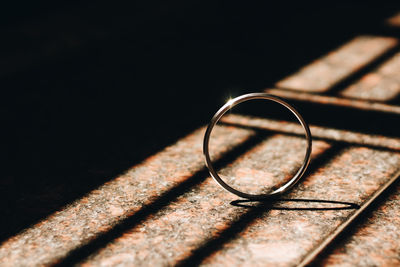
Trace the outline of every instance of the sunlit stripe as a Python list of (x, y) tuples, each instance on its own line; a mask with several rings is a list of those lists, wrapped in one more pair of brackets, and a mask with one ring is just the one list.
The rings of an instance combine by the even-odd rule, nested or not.
[(327, 91), (333, 86), (350, 75), (359, 70), (390, 49), (394, 47), (398, 43), (397, 39), (388, 37), (366, 36), (359, 36), (335, 50), (299, 70), (298, 72), (276, 83), (277, 87), (301, 91), (318, 92), (323, 92)]
[[(38, 266), (51, 264), (66, 256), (69, 252), (89, 242), (97, 236), (112, 229), (118, 222), (135, 213), (168, 190), (190, 178), (197, 172), (204, 169), (204, 159), (202, 153), (202, 139), (205, 129), (200, 129), (138, 165), (129, 170), (123, 175), (105, 184), (45, 219), (6, 241), (0, 247), (0, 266)], [(214, 129), (213, 136), (210, 144), (216, 158), (242, 143), (254, 135), (254, 131), (230, 127), (221, 126)]]
[[(351, 235), (347, 236), (339, 246), (321, 262), (321, 266), (355, 266), (359, 265), (368, 266), (400, 266), (400, 202), (400, 186), (398, 184), (397, 189), (392, 193), (388, 199), (380, 203), (380, 206), (369, 216), (363, 219), (363, 223), (356, 228)], [(370, 252), (373, 247), (373, 253)]]
[[(192, 251), (199, 247), (206, 241), (218, 236), (223, 231), (229, 228), (234, 221), (249, 210), (230, 205), (230, 202), (239, 198), (220, 188), (212, 179), (208, 179), (189, 192), (178, 198), (176, 202), (170, 203), (166, 208), (155, 214), (152, 218), (129, 230), (123, 235), (92, 256), (84, 262), (84, 266), (97, 266), (101, 265), (108, 266), (122, 265), (137, 266), (174, 266), (180, 261), (191, 255)], [(226, 175), (238, 179), (237, 175), (243, 172), (250, 176), (255, 176), (257, 172), (261, 172), (265, 175), (281, 174), (288, 170), (293, 173), (297, 170), (295, 161), (302, 161), (303, 150), (296, 150), (297, 146), (304, 146), (304, 138), (280, 135), (276, 135), (265, 140), (225, 168), (220, 172)], [(327, 150), (331, 146), (322, 140), (314, 143), (314, 158)]]
[(325, 96), (321, 95), (311, 94), (306, 93), (292, 92), (287, 90), (275, 89), (267, 89), (266, 92), (279, 96), (286, 98), (291, 99), (329, 105), (339, 106), (352, 108), (369, 111), (375, 111), (396, 114), (400, 114), (400, 106), (396, 106), (387, 104), (355, 99), (350, 99), (338, 97)]
[[(373, 204), (377, 202), (380, 197), (392, 186), (399, 180), (400, 171), (396, 171), (396, 172), (389, 174), (389, 177), (383, 185), (376, 191), (361, 205), (359, 209), (354, 212), (346, 221), (337, 228), (326, 238), (310, 253), (298, 264), (299, 267), (303, 267), (310, 266), (323, 251), (328, 249), (329, 245), (351, 226), (361, 216), (366, 214), (368, 208), (370, 208)], [(376, 255), (370, 253), (372, 247), (374, 251), (379, 248), (371, 243), (366, 246), (368, 247), (367, 251), (364, 251), (364, 255), (362, 256), (357, 252), (357, 262), (356, 266), (360, 264), (360, 257), (367, 257), (363, 258), (363, 262), (370, 262), (376, 259)], [(391, 255), (393, 258), (393, 253), (386, 253), (383, 258), (378, 259), (379, 265), (386, 266), (388, 265), (393, 266), (397, 266), (390, 257)], [(389, 226), (387, 230), (393, 233), (393, 228)], [(376, 264), (364, 264), (367, 266), (372, 266)], [(365, 242), (365, 238), (359, 238), (364, 242)], [(385, 252), (386, 252), (387, 246), (385, 246)], [(375, 167), (383, 167), (378, 165)], [(384, 264), (385, 260), (388, 264)], [(340, 264), (339, 266), (343, 266), (344, 264)], [(392, 225), (392, 222), (388, 223)], [(384, 244), (388, 244), (385, 241)], [(398, 249), (398, 246), (394, 247)], [(350, 265), (345, 264), (347, 266)]]
[[(307, 210), (301, 211), (295, 210), (269, 210), (266, 206), (266, 211), (258, 216), (240, 233), (222, 245), (220, 249), (212, 254), (203, 261), (203, 266), (233, 266), (240, 262), (244, 262), (249, 266), (309, 266), (310, 262), (308, 257), (314, 258), (314, 252), (319, 252), (319, 249), (325, 247), (325, 242), (336, 236), (336, 230), (341, 231), (356, 217), (352, 215), (358, 213), (351, 210), (331, 210), (319, 211)], [(400, 163), (400, 154), (386, 151), (379, 151), (369, 148), (351, 147), (330, 160), (328, 164), (320, 168), (313, 174), (308, 177), (286, 197), (290, 199), (319, 199), (352, 202), (362, 206), (370, 204), (370, 199), (377, 194), (397, 177)], [(360, 265), (360, 259), (356, 253), (357, 261), (356, 265)]]
[(397, 53), (396, 55), (387, 61), (374, 71), (367, 74), (363, 77), (357, 82), (351, 85), (347, 88), (340, 92), (340, 95), (347, 97), (363, 99), (368, 100), (383, 101), (387, 101), (392, 99), (398, 96), (400, 92), (400, 53)]
[[(400, 151), (400, 138), (394, 138), (376, 135), (372, 135), (361, 133), (344, 130), (341, 130), (318, 126), (310, 125), (310, 129), (312, 133), (313, 137), (334, 141), (345, 142), (345, 143), (369, 146), (380, 148), (386, 148)], [(252, 117), (234, 114), (225, 115), (221, 120), (221, 122), (228, 123), (232, 125), (239, 125), (247, 127), (252, 127), (267, 130), (304, 135), (304, 131), (300, 125), (301, 124), (289, 122), (283, 123), (279, 121), (262, 118)]]

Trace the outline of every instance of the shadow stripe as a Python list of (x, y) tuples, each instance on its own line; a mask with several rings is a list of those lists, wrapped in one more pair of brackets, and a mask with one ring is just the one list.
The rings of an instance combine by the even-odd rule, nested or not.
[(334, 241), (338, 238), (345, 232), (355, 225), (360, 217), (367, 212), (370, 207), (373, 207), (373, 204), (377, 202), (381, 196), (382, 196), (394, 185), (399, 181), (400, 175), (400, 171), (398, 171), (393, 177), (382, 186), (354, 213), (348, 218), (345, 222), (335, 229), (335, 231), (310, 253), (304, 258), (298, 266), (302, 267), (305, 266), (310, 266), (317, 258), (321, 254), (326, 250), (330, 248), (330, 246), (334, 244)]
[[(194, 251), (191, 255), (178, 263), (177, 266), (196, 266), (200, 264), (203, 260), (214, 252), (222, 248), (223, 245), (233, 239), (241, 232), (252, 222), (262, 214), (271, 209), (267, 208), (264, 202), (248, 209), (250, 210), (239, 218), (239, 219), (232, 223), (232, 225), (223, 231), (217, 236), (207, 241), (201, 246)], [(315, 172), (319, 167), (323, 166), (335, 155), (345, 147), (341, 145), (334, 144), (324, 152), (318, 157), (312, 160), (306, 176), (310, 175), (310, 173)], [(271, 199), (271, 206), (277, 201), (272, 199)]]
[[(336, 140), (319, 136), (312, 135), (313, 140), (320, 140), (325, 141), (331, 143), (340, 144), (343, 146), (350, 145), (366, 147), (381, 151), (398, 152), (399, 152), (400, 149), (397, 149), (381, 146), (371, 144), (359, 143), (343, 140)], [(241, 128), (246, 129), (253, 130), (257, 132), (264, 132), (268, 133), (272, 132), (279, 133), (291, 136), (304, 137), (304, 134), (291, 133), (286, 131), (275, 129), (266, 129), (259, 127), (252, 126), (248, 126), (237, 123), (224, 122), (220, 122), (221, 125), (232, 126)]]
[[(104, 247), (115, 239), (123, 235), (125, 231), (132, 228), (148, 218), (151, 215), (159, 211), (173, 201), (179, 196), (186, 192), (209, 177), (208, 170), (204, 168), (188, 179), (166, 192), (150, 204), (146, 206), (133, 215), (120, 222), (111, 230), (97, 237), (89, 243), (76, 249), (71, 251), (68, 256), (56, 263), (55, 266), (70, 266), (78, 263), (97, 251)], [(219, 160), (215, 164), (216, 169), (220, 168), (232, 162), (243, 154), (243, 153), (256, 146), (268, 137), (270, 135), (263, 133), (258, 133), (227, 153)]]

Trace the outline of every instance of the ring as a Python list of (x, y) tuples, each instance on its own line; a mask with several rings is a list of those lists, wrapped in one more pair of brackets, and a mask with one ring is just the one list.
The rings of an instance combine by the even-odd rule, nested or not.
[[(203, 143), (203, 153), (205, 157), (205, 163), (212, 177), (218, 184), (228, 191), (241, 197), (253, 200), (257, 200), (275, 197), (286, 192), (294, 186), (301, 178), (304, 174), (310, 162), (310, 158), (312, 149), (312, 136), (308, 125), (298, 111), (292, 106), (280, 98), (266, 93), (252, 93), (248, 94), (245, 94), (230, 100), (218, 110), (212, 118), (205, 132)], [(271, 192), (263, 194), (250, 194), (239, 191), (233, 188), (223, 181), (215, 170), (212, 164), (209, 153), (209, 141), (211, 133), (214, 127), (224, 114), (233, 107), (243, 102), (256, 99), (271, 100), (284, 106), (293, 113), (301, 124), (305, 132), (307, 147), (305, 157), (302, 165), (294, 176), (286, 183), (277, 189)]]

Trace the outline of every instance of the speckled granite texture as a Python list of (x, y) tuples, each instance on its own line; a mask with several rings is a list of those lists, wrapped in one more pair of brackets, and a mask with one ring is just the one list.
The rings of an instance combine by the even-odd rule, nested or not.
[[(298, 212), (289, 202), (283, 204), (289, 209), (267, 209), (260, 212), (260, 216), (253, 221), (233, 240), (229, 243), (224, 245), (222, 249), (212, 254), (204, 261), (205, 265), (256, 266), (295, 266), (315, 246), (325, 238), (338, 226), (345, 221), (355, 210), (313, 210)], [(400, 154), (378, 151), (372, 149), (356, 147), (351, 147), (341, 151), (323, 167), (308, 177), (290, 194), (284, 197), (290, 199), (320, 199), (350, 202), (361, 204), (376, 190), (384, 183), (388, 176), (393, 175), (398, 168), (400, 161)]]
[[(268, 193), (273, 188), (277, 188), (288, 181), (296, 172), (300, 167), (304, 159), (306, 148), (306, 141), (302, 138), (277, 135), (263, 141), (261, 144), (242, 155), (239, 160), (229, 165), (229, 167), (220, 172), (222, 179), (229, 185), (236, 189), (252, 194), (259, 194)], [(321, 142), (314, 143), (314, 153), (319, 152), (322, 146)], [(324, 144), (323, 148), (325, 149), (330, 145)]]
[[(328, 136), (334, 136), (338, 139), (354, 138), (358, 133), (312, 127), (321, 135), (325, 134), (326, 139), (314, 141), (313, 160), (310, 174), (289, 194), (282, 200), (265, 205), (243, 202), (241, 206), (231, 204), (237, 197), (223, 190), (204, 171), (195, 186), (171, 199), (169, 203), (147, 216), (138, 224), (133, 224), (109, 242), (95, 249), (90, 253), (72, 262), (90, 266), (141, 265), (161, 266), (178, 264), (231, 265), (270, 265), (292, 266), (299, 263), (305, 256), (337, 227), (348, 219), (355, 210), (354, 205), (361, 205), (400, 168), (400, 153), (355, 145), (338, 145)], [(175, 186), (189, 179), (204, 167), (201, 146), (203, 130), (201, 129), (128, 171), (122, 176), (108, 183), (2, 244), (0, 248), (0, 257), (4, 266), (27, 265), (44, 265), (63, 261), (70, 251), (76, 250), (117, 226), (120, 221), (133, 216), (150, 203)], [(273, 129), (282, 133), (261, 135), (254, 130), (231, 126), (221, 126), (217, 128), (212, 141), (212, 149), (218, 156), (226, 153), (247, 140), (256, 140), (241, 156), (226, 163), (220, 172), (228, 177), (237, 176), (242, 179), (234, 182), (236, 186), (249, 185), (245, 177), (269, 177), (278, 182), (294, 172), (297, 164), (297, 158), (303, 154), (304, 140), (297, 136), (281, 134), (286, 131), (296, 131), (296, 126), (285, 122), (235, 116), (238, 124), (244, 120), (250, 125)], [(398, 139), (392, 139), (386, 145), (392, 148), (398, 148)], [(373, 136), (358, 135), (365, 142), (373, 142)]]
[[(205, 242), (217, 237), (226, 230), (236, 221), (248, 211), (244, 208), (231, 205), (230, 202), (237, 199), (237, 197), (221, 189), (213, 180), (209, 178), (182, 196), (142, 224), (134, 228), (87, 260), (84, 264), (96, 266), (100, 264), (113, 265), (120, 263), (136, 265), (174, 265), (188, 257)], [(284, 148), (273, 146), (278, 142), (288, 142), (292, 145), (296, 143), (301, 146), (302, 142), (301, 138), (276, 135), (262, 142), (239, 159), (228, 165), (222, 172), (227, 175), (234, 175), (242, 168), (246, 168), (243, 172), (250, 170), (250, 174), (257, 172), (274, 173), (277, 168), (276, 163), (280, 167), (289, 169), (295, 165), (292, 161), (288, 160), (287, 149), (292, 149), (288, 146)], [(322, 153), (330, 146), (324, 142), (317, 142), (315, 145), (314, 156)], [(253, 159), (261, 157), (265, 158), (258, 162)], [(272, 163), (264, 164), (268, 161)]]
[(390, 196), (363, 224), (359, 225), (353, 234), (338, 245), (336, 250), (320, 263), (327, 266), (354, 266), (358, 265), (367, 266), (400, 266), (400, 213), (400, 186), (398, 184), (395, 190)]
[(388, 101), (396, 97), (400, 92), (400, 78), (398, 74), (400, 73), (400, 54), (398, 53), (391, 58), (380, 66), (374, 71), (366, 74), (360, 80), (346, 88), (338, 94), (342, 96), (352, 98), (364, 99), (372, 101)]
[(345, 98), (333, 96), (320, 95), (314, 94), (293, 92), (285, 90), (279, 89), (266, 89), (266, 92), (278, 96), (288, 99), (291, 99), (303, 101), (310, 103), (315, 103), (329, 105), (344, 107), (354, 108), (366, 111), (375, 111), (389, 113), (400, 114), (400, 106), (378, 102), (371, 102), (363, 100)]
[[(301, 69), (297, 72), (276, 83), (277, 89), (271, 88), (264, 91), (284, 98), (311, 103), (325, 104), (329, 105), (352, 108), (369, 111), (374, 111), (397, 114), (400, 114), (400, 106), (389, 102), (397, 99), (400, 92), (400, 81), (398, 75), (400, 68), (400, 61), (399, 52), (386, 58), (371, 71), (364, 74), (349, 85), (345, 83), (345, 87), (333, 89), (337, 84), (341, 82), (349, 76), (353, 75), (361, 70), (375, 59), (390, 51), (394, 53), (399, 42), (397, 38), (389, 37), (367, 36), (358, 36), (337, 49)], [(333, 94), (329, 91), (334, 90)]]
[[(196, 250), (214, 239), (221, 239), (227, 229), (246, 215), (246, 210), (230, 205), (230, 201), (236, 198), (215, 186), (213, 182), (209, 179), (184, 195), (179, 197), (177, 201), (158, 213), (150, 220), (131, 230), (123, 236), (88, 259), (85, 264), (96, 266), (103, 263), (113, 265), (118, 263), (133, 264), (167, 265), (174, 264), (187, 257), (192, 257)], [(355, 210), (329, 210), (329, 206), (323, 205), (321, 210), (298, 211), (299, 204), (291, 201), (280, 201), (253, 214), (253, 220), (227, 244), (223, 244), (222, 248), (205, 259), (204, 265), (255, 266), (275, 265), (290, 266), (296, 265), (304, 256), (336, 227), (342, 223)], [(399, 168), (400, 154), (373, 150), (365, 148), (351, 147), (342, 151), (323, 168), (319, 169), (284, 199), (305, 199), (343, 201), (361, 204)], [(262, 144), (254, 150), (254, 156), (260, 156), (261, 151), (266, 152), (263, 156), (266, 161), (275, 156), (282, 159), (279, 166), (290, 167), (291, 163), (285, 159), (285, 151), (280, 149), (271, 154)], [(231, 174), (246, 163), (254, 170), (254, 159), (249, 155), (232, 164), (226, 172)], [(316, 142), (314, 155), (323, 154), (330, 146), (324, 142)], [(265, 143), (271, 143), (281, 140), (292, 139), (291, 142), (300, 142), (297, 138), (277, 135)], [(272, 169), (276, 166), (265, 165), (264, 170)], [(307, 208), (309, 204), (305, 202), (302, 207)]]
[[(388, 137), (380, 135), (372, 135), (349, 131), (333, 129), (324, 127), (311, 125), (310, 128), (313, 138), (326, 139), (324, 140), (334, 141), (367, 146), (371, 146), (379, 148), (385, 148), (393, 150), (400, 150), (400, 138)], [(277, 131), (290, 134), (304, 135), (304, 131), (300, 124), (289, 122), (282, 122), (261, 118), (245, 116), (236, 114), (225, 115), (221, 120), (221, 122), (235, 126), (248, 127), (256, 129), (271, 131)]]
[[(72, 250), (88, 242), (100, 234), (108, 231), (125, 218), (132, 215), (175, 186), (191, 178), (198, 172), (204, 169), (201, 140), (205, 129), (201, 129), (181, 140), (174, 145), (148, 159), (141, 164), (132, 168), (123, 175), (107, 183), (80, 199), (16, 236), (3, 243), (0, 248), (1, 266), (44, 265), (56, 262), (64, 257)], [(215, 136), (209, 145), (216, 156), (227, 152), (253, 135), (254, 131), (228, 127), (217, 127)]]
[[(399, 56), (398, 52), (384, 59), (381, 63), (370, 72), (366, 73), (343, 88), (337, 88), (331, 94), (332, 84), (324, 90), (309, 90), (307, 87), (309, 83), (313, 87), (313, 82), (307, 82), (307, 74), (300, 70), (297, 74), (288, 77), (284, 81), (291, 80), (305, 83), (303, 88), (285, 87), (299, 90), (304, 92), (297, 92), (281, 89), (267, 89), (266, 92), (306, 103), (313, 103), (371, 111), (382, 112), (381, 117), (385, 118), (385, 113), (400, 115), (400, 106), (398, 100), (400, 91), (398, 75), (399, 71)], [(398, 185), (396, 190), (391, 191), (389, 199), (384, 203), (366, 220), (353, 232), (339, 244), (335, 244), (336, 249), (325, 255), (319, 260), (318, 264), (329, 266), (400, 266), (399, 239), (399, 228), (398, 219), (399, 215), (398, 200), (400, 193)], [(389, 138), (382, 136), (368, 136), (363, 134), (351, 135), (343, 135), (335, 134), (334, 130), (328, 132), (331, 137), (338, 141), (344, 136), (346, 140), (341, 141), (367, 145), (373, 143), (377, 148), (382, 147), (398, 150), (398, 138)], [(400, 17), (398, 14), (385, 21), (389, 26), (399, 27)], [(313, 135), (323, 139), (325, 134), (321, 134), (318, 129), (312, 127)], [(242, 125), (247, 124), (246, 119), (239, 116)], [(304, 68), (312, 69), (314, 63)], [(309, 94), (308, 91), (321, 93), (319, 94)], [(276, 85), (284, 87), (280, 82)], [(264, 127), (262, 123), (258, 123), (259, 126)], [(332, 54), (339, 53), (340, 49)], [(298, 134), (302, 129), (297, 129)]]
[(371, 36), (359, 36), (323, 57), (315, 61), (301, 69), (296, 73), (276, 83), (276, 86), (287, 89), (314, 92), (323, 92), (328, 90), (335, 84), (366, 65), (383, 53), (392, 48), (398, 43), (395, 38)]

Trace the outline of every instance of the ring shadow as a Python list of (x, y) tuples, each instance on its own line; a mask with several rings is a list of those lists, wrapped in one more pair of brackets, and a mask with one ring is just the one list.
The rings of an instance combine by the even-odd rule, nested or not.
[[(233, 200), (230, 204), (237, 207), (249, 208), (262, 207), (264, 206), (270, 210), (280, 210), (297, 211), (295, 210), (302, 211), (321, 211), (338, 210), (359, 209), (360, 207), (359, 205), (354, 203), (348, 202), (328, 200), (314, 199), (272, 199), (271, 203), (271, 199), (261, 200), (245, 200), (242, 199), (238, 200)], [(339, 206), (317, 207), (311, 207), (305, 206), (295, 207), (274, 205), (278, 202), (289, 202), (287, 203), (296, 202), (312, 203), (325, 204), (333, 204)], [(245, 203), (255, 203), (255, 205), (247, 204)]]

